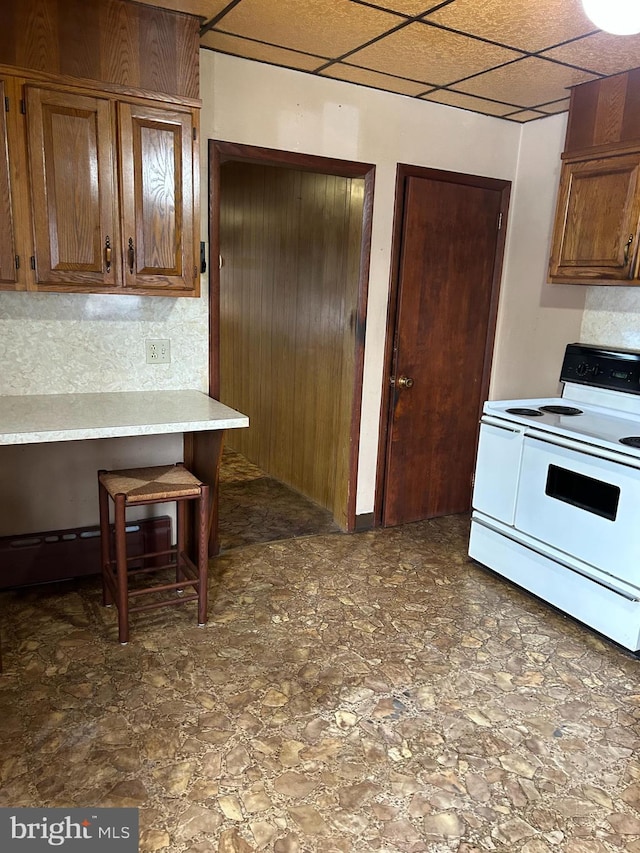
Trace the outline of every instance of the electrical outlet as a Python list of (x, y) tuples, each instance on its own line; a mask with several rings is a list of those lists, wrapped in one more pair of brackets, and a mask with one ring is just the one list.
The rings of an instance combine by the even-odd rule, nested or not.
[(145, 341), (146, 353), (146, 363), (151, 364), (163, 364), (170, 363), (171, 359), (170, 348), (170, 339), (159, 339), (154, 340), (148, 339)]

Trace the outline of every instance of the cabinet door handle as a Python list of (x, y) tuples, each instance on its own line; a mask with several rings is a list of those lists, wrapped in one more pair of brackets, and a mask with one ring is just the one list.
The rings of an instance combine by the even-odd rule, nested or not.
[(111, 268), (112, 256), (112, 252), (110, 238), (107, 234), (105, 241), (104, 256), (106, 271), (108, 274)]
[(134, 270), (135, 260), (135, 251), (134, 246), (133, 239), (134, 238), (130, 237), (128, 243), (128, 260), (130, 273), (133, 274)]
[(624, 263), (625, 267), (628, 264), (630, 251), (630, 247), (633, 240), (633, 234), (630, 234), (624, 248)]

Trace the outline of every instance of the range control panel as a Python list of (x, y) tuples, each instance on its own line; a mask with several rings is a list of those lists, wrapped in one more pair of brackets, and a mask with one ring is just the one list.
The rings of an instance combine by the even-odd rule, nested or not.
[(560, 377), (561, 381), (569, 382), (631, 393), (640, 394), (640, 351), (607, 348), (589, 344), (567, 344)]

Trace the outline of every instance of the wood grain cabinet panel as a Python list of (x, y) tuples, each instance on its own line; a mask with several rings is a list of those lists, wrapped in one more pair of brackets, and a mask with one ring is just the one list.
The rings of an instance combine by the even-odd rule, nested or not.
[(195, 111), (189, 108), (153, 106), (57, 89), (27, 85), (25, 89), (28, 150), (32, 189), (35, 289), (43, 290), (199, 296), (199, 276), (195, 260), (197, 229), (194, 141)]
[[(9, 157), (7, 123), (5, 110), (0, 108), (0, 283), (13, 287), (17, 282), (15, 226), (13, 212), (11, 179), (9, 169)], [(5, 82), (0, 79), (0, 103), (4, 105), (6, 96)]]
[(26, 290), (31, 280), (30, 263), (32, 248), (28, 215), (29, 189), (24, 141), (21, 137), (22, 124), (19, 120), (19, 105), (18, 88), (12, 78), (0, 78), (0, 103), (4, 108), (0, 110), (0, 290)]
[(114, 288), (119, 280), (118, 253), (113, 249), (119, 245), (117, 196), (111, 108), (110, 100), (26, 86), (26, 95), (29, 155), (33, 194), (33, 217), (35, 240), (35, 272), (38, 285), (57, 285), (61, 289), (77, 285), (95, 288)]
[(557, 283), (602, 283), (637, 284), (637, 264), (640, 212), (640, 152), (578, 161), (565, 161), (562, 167), (550, 267), (550, 279)]
[(118, 107), (120, 143), (124, 285), (129, 288), (194, 291), (198, 277), (195, 256), (193, 162), (193, 142), (194, 120), (191, 112), (120, 103)]

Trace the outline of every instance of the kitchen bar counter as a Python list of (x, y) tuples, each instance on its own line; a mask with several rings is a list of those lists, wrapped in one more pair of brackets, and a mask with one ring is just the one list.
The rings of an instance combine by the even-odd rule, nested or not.
[(0, 396), (0, 445), (23, 444), (173, 433), (188, 433), (246, 427), (250, 423), (247, 417), (198, 391), (190, 390), (171, 391), (146, 391), (14, 396)]
[[(170, 390), (42, 395), (0, 396), (0, 445), (21, 445), (181, 433), (183, 437), (183, 461), (192, 472), (210, 486), (212, 496), (209, 526), (209, 554), (217, 554), (217, 504), (218, 476), (223, 434), (226, 429), (243, 428), (249, 425), (249, 418), (201, 392), (192, 390)], [(150, 464), (141, 457), (139, 466)]]

